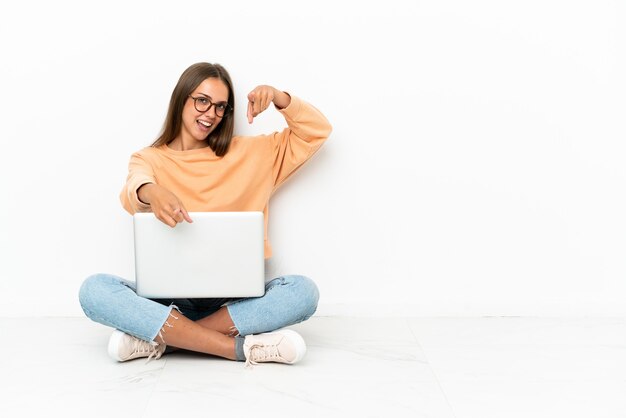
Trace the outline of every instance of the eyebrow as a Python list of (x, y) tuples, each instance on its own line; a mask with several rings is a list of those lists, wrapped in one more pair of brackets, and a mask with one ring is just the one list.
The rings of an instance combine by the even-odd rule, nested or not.
[[(204, 93), (200, 92), (196, 93), (210, 99), (212, 102), (213, 100), (214, 99), (210, 96)], [(222, 100), (224, 101), (215, 102), (218, 103), (226, 103), (229, 101), (227, 100)]]

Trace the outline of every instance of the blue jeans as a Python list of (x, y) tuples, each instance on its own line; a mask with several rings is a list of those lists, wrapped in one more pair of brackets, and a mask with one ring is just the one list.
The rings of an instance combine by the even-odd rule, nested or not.
[(113, 275), (105, 274), (98, 274), (88, 277), (83, 283), (79, 292), (79, 298), (82, 309), (88, 317), (96, 322), (115, 328), (146, 341), (154, 341), (175, 306), (188, 318), (195, 321), (214, 313), (225, 303), (234, 325), (241, 336), (271, 331), (301, 322), (312, 316), (316, 309), (319, 296), (318, 288), (313, 281), (304, 276), (290, 275), (277, 278), (266, 284), (265, 295), (261, 297), (238, 299), (149, 299), (136, 295), (134, 283)]

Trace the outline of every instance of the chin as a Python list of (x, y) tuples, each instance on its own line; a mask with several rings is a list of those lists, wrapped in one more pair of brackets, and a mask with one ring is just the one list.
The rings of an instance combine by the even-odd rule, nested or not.
[(194, 139), (198, 142), (208, 142), (208, 139), (210, 135), (210, 133), (206, 135), (202, 134), (200, 134), (194, 137)]

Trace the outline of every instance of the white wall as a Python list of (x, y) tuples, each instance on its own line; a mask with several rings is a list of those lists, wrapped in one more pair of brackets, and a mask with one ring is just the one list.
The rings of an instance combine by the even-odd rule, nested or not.
[(267, 111), (251, 127), (244, 122), (245, 96), (256, 84), (273, 84), (314, 104), (328, 116), (335, 130), (323, 149), (277, 193), (271, 205), (271, 235), (276, 253), (269, 273), (303, 273), (316, 279), (322, 291), (320, 314), (388, 315), (626, 315), (626, 153), (624, 116), (626, 109), (626, 9), (622, 1), (399, 1), (347, 3), (317, 0), (313, 2), (268, 1), (108, 2), (29, 1), (0, 4), (0, 148), (0, 276), (0, 315), (81, 315), (76, 292), (84, 277), (98, 271), (133, 277), (131, 217), (121, 209), (118, 198), (131, 152), (151, 143), (160, 129), (172, 89), (184, 68), (198, 61), (220, 62), (230, 70), (238, 98), (238, 133), (263, 133), (283, 128), (279, 114)]

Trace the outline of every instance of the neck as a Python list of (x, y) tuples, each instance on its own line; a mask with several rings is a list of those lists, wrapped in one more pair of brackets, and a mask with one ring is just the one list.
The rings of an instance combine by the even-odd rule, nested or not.
[(185, 140), (184, 136), (179, 135), (171, 142), (168, 145), (169, 148), (178, 151), (185, 151), (203, 148), (207, 147), (209, 145), (204, 141), (199, 141), (192, 138)]

